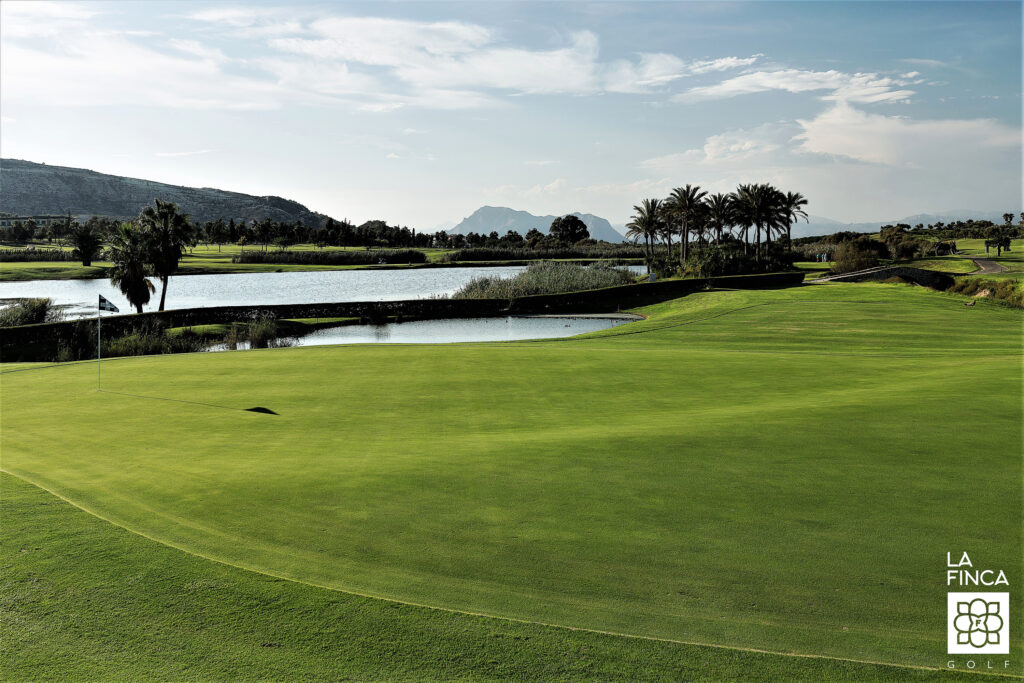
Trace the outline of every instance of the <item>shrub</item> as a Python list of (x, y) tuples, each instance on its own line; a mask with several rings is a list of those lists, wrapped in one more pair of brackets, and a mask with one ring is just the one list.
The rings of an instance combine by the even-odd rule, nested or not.
[(233, 323), (224, 340), (228, 348), (232, 350), (237, 349), (240, 344), (247, 343), (250, 349), (287, 347), (292, 346), (297, 342), (295, 337), (279, 336), (279, 329), (276, 318), (270, 313), (263, 312), (255, 315), (250, 323)]
[(55, 307), (51, 299), (47, 298), (23, 299), (0, 310), (0, 327), (10, 327), (59, 321), (63, 319), (64, 315), (60, 308)]
[(317, 251), (269, 252), (251, 250), (232, 257), (232, 263), (258, 263), (320, 265), (370, 265), (383, 263), (390, 264), (425, 263), (427, 259), (423, 251), (410, 249), (400, 250), (333, 251)]
[(103, 356), (131, 356), (194, 352), (206, 350), (208, 344), (202, 337), (189, 330), (173, 335), (168, 334), (164, 322), (152, 320), (138, 325), (128, 333), (118, 337), (103, 340)]
[(1024, 308), (1024, 290), (1020, 289), (1015, 281), (1011, 280), (994, 281), (971, 277), (957, 279), (946, 291), (969, 296), (975, 296), (987, 290), (987, 296), (1008, 305), (1019, 308)]
[(740, 275), (784, 271), (792, 269), (794, 254), (776, 242), (769, 245), (764, 245), (760, 261), (752, 254), (745, 253), (741, 247), (712, 245), (693, 249), (688, 256), (684, 273), (687, 276), (704, 278), (731, 275)]
[(24, 249), (0, 249), (0, 262), (40, 262), (44, 261), (53, 262), (76, 262), (78, 259), (72, 251), (61, 250), (57, 249), (37, 249), (31, 247)]
[(554, 262), (542, 262), (529, 265), (526, 270), (510, 278), (503, 278), (487, 276), (475, 278), (455, 293), (451, 298), (462, 299), (513, 299), (525, 296), (597, 289), (633, 283), (633, 275), (627, 271), (600, 262), (586, 267), (574, 264)]
[(883, 243), (864, 237), (854, 240), (841, 242), (836, 248), (834, 257), (835, 263), (832, 272), (836, 274), (851, 272), (879, 266), (879, 259), (888, 255), (888, 249)]

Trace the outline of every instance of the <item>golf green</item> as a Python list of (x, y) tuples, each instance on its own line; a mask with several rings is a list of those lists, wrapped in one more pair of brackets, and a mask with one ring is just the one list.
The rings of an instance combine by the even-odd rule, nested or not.
[[(123, 359), (104, 363), (104, 392), (96, 393), (95, 363), (15, 369), (2, 374), (3, 469), (139, 534), (205, 558), (313, 585), (433, 607), (522, 620), (690, 642), (913, 665), (940, 666), (945, 663), (945, 557), (966, 550), (979, 564), (1005, 569), (1013, 588), (1021, 581), (1021, 311), (902, 285), (829, 285), (760, 292), (706, 292), (643, 310), (647, 320), (582, 338), (529, 343), (329, 347)], [(278, 415), (246, 412), (259, 405)]]

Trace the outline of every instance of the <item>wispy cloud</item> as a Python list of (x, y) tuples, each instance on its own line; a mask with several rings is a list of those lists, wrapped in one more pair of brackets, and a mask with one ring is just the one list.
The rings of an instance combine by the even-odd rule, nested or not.
[(821, 99), (866, 103), (889, 101), (906, 101), (915, 92), (904, 87), (913, 84), (905, 79), (887, 77), (872, 73), (848, 73), (832, 70), (822, 72), (796, 69), (785, 69), (772, 71), (756, 71), (740, 75), (712, 85), (694, 87), (673, 97), (673, 101), (686, 103), (729, 98), (750, 94), (776, 90), (794, 93), (828, 91)]
[(713, 72), (723, 71), (752, 65), (765, 55), (759, 53), (748, 57), (727, 57), (715, 59), (696, 61), (691, 63), (686, 67), (690, 74), (703, 74)]

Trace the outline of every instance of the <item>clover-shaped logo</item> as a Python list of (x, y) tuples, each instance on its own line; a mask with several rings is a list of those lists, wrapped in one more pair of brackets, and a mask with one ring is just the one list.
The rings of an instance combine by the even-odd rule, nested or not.
[(1000, 632), (1004, 626), (1003, 618), (1000, 614), (1000, 602), (988, 602), (979, 598), (969, 601), (957, 602), (957, 615), (954, 621), (953, 625), (957, 633), (957, 643), (963, 645), (969, 644), (977, 649), (989, 645), (998, 645), (1000, 641)]

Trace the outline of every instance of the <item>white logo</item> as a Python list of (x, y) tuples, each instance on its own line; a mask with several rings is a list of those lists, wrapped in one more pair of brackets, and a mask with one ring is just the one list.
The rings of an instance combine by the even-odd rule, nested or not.
[(947, 637), (949, 654), (1009, 654), (1009, 592), (949, 592), (947, 596)]

